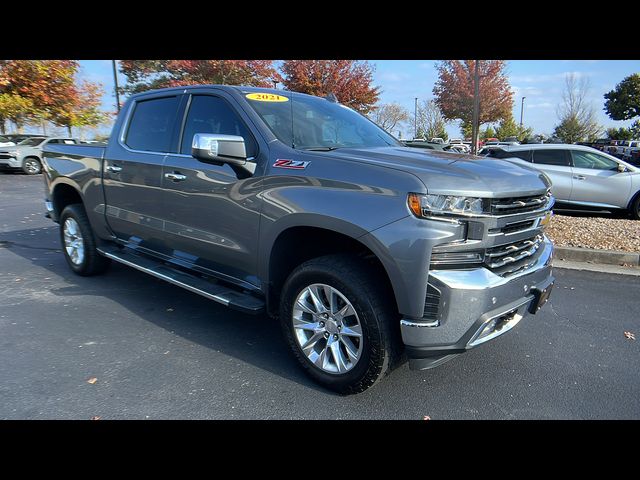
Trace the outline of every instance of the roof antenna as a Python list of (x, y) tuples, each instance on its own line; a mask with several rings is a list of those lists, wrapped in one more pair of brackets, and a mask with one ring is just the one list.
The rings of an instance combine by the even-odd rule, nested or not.
[(325, 99), (333, 103), (339, 103), (338, 99), (337, 98), (334, 94), (335, 93), (330, 93), (325, 96)]

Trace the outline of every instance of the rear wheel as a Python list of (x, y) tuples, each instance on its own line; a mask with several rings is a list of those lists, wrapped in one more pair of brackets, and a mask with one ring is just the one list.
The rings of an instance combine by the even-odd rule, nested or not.
[(96, 275), (105, 271), (108, 267), (110, 263), (109, 259), (100, 255), (97, 250), (95, 238), (90, 224), (83, 207), (81, 204), (73, 204), (67, 206), (63, 211), (60, 217), (60, 236), (64, 254), (68, 264), (73, 271), (79, 275), (86, 276)]
[(632, 203), (630, 212), (633, 219), (640, 220), (640, 193), (638, 194), (637, 194), (635, 199)]
[(42, 165), (38, 159), (33, 157), (28, 157), (23, 160), (22, 165), (22, 169), (25, 174), (30, 175), (35, 175), (41, 173), (42, 169)]
[(381, 286), (374, 271), (365, 263), (356, 257), (345, 255), (330, 255), (305, 262), (293, 271), (285, 283), (281, 296), (280, 322), (285, 336), (297, 360), (307, 374), (314, 380), (327, 388), (343, 394), (359, 393), (371, 387), (386, 375), (398, 358), (400, 346), (397, 332), (399, 317), (394, 308), (395, 304)]

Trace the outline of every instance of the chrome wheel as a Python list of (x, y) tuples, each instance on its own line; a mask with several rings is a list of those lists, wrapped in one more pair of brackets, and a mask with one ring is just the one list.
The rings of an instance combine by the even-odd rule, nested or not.
[(74, 218), (69, 217), (64, 221), (63, 231), (65, 248), (68, 256), (74, 265), (81, 265), (84, 260), (84, 241), (78, 224)]
[(345, 296), (333, 287), (323, 284), (312, 284), (302, 290), (295, 301), (292, 318), (295, 338), (306, 357), (317, 367), (323, 371), (332, 374), (342, 374), (352, 369), (361, 357), (363, 346), (362, 326), (354, 307)]
[(26, 161), (25, 159), (24, 167), (26, 171), (26, 173), (31, 174), (36, 174), (40, 173), (40, 164), (37, 160), (33, 159), (27, 159)]

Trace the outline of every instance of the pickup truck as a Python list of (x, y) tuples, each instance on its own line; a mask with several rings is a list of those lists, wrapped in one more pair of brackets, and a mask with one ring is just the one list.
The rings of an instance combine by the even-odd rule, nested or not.
[(429, 369), (509, 331), (528, 313), (535, 313), (547, 301), (553, 282), (551, 262), (553, 247), (543, 231), (554, 203), (548, 178), (541, 172), (503, 160), (406, 147), (367, 118), (337, 102), (333, 94), (323, 98), (282, 90), (213, 85), (163, 89), (130, 96), (119, 114), (106, 147), (81, 145), (46, 145), (44, 155), (45, 203), (50, 217), (58, 223), (63, 253), (70, 268), (80, 276), (103, 273), (111, 261), (119, 262), (243, 312), (276, 318), (295, 359), (310, 377), (327, 388), (345, 394), (365, 391), (408, 358), (411, 369)]

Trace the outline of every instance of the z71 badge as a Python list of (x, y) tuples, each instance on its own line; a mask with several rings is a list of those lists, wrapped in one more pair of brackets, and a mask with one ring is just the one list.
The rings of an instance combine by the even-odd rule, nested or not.
[(278, 159), (272, 166), (277, 168), (296, 169), (304, 169), (311, 163), (308, 161), (296, 161), (288, 159)]

